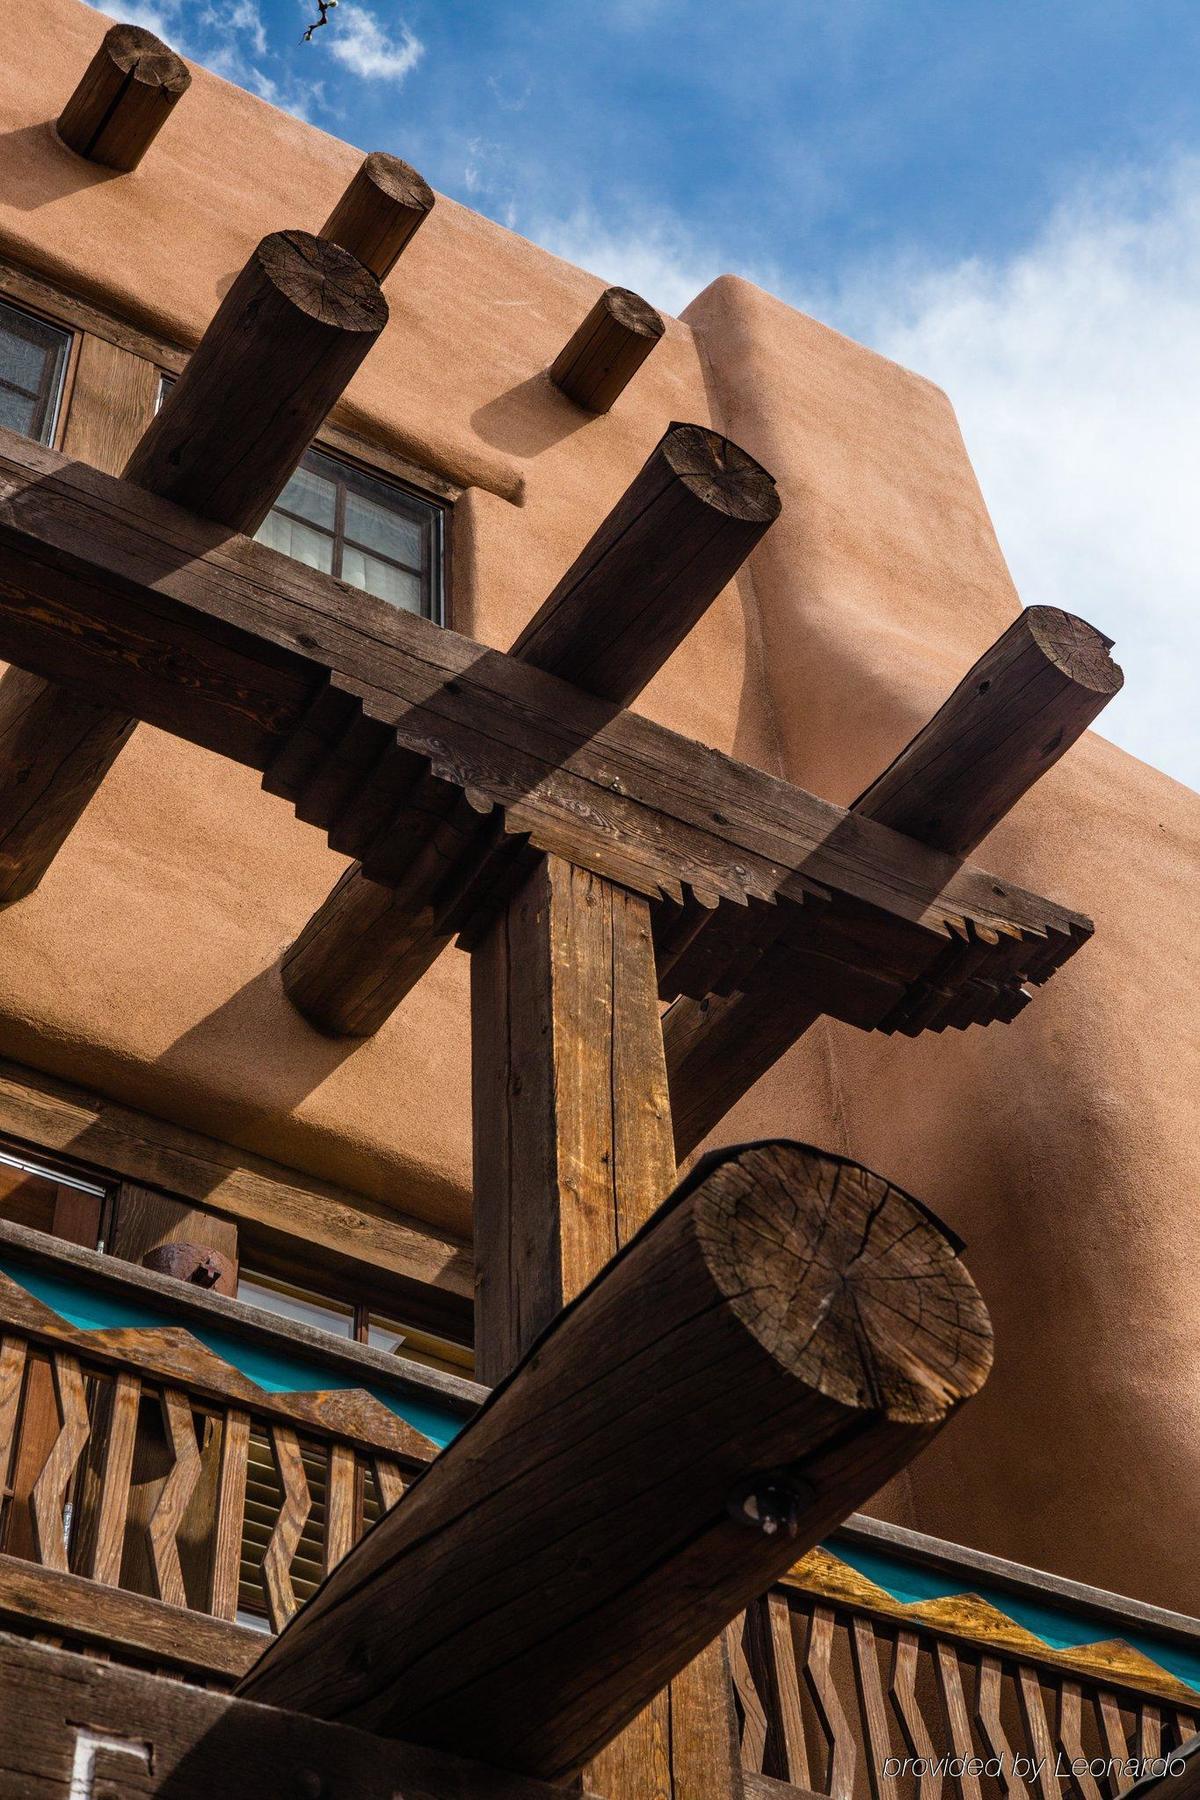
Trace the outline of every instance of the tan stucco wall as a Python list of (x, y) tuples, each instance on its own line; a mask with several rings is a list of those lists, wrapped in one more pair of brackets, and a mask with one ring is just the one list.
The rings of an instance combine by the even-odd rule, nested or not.
[[(1195, 956), (1189, 928), (1200, 833), (1199, 798), (1092, 736), (996, 832), (980, 855), (1009, 876), (1096, 915), (1097, 938), (1011, 1027), (895, 1042), (820, 1026), (724, 1125), (722, 1138), (783, 1131), (852, 1151), (920, 1194), (961, 1231), (998, 1326), (999, 1356), (990, 1388), (886, 1504), (923, 1528), (1161, 1602), (1200, 1611), (1193, 1552), (1200, 1471), (1199, 1287), (1191, 1186), (1200, 1064)], [(625, 486), (672, 417), (716, 423), (762, 458), (779, 479), (785, 512), (752, 561), (643, 698), (646, 713), (841, 801), (852, 799), (1009, 620), (1018, 605), (947, 400), (939, 391), (741, 282), (725, 278), (692, 304), (608, 418), (584, 418), (541, 375), (601, 284), (445, 199), (387, 282), (393, 321), (349, 391), (364, 428), (469, 484), (454, 521), (454, 623), (490, 644), (506, 645)], [(38, 893), (0, 915), (0, 1051), (465, 1230), (469, 1224), (469, 1118), (465, 959), (449, 952), (375, 1041), (337, 1046), (312, 1033), (281, 1000), (276, 959), (343, 866), (251, 774), (141, 728)], [(76, 0), (43, 0), (36, 29), (12, 35), (0, 79), (0, 249), (184, 340), (196, 336), (258, 236), (277, 227), (318, 225), (357, 163), (357, 153), (201, 72), (139, 172), (107, 178), (56, 145), (48, 127), (105, 26)]]

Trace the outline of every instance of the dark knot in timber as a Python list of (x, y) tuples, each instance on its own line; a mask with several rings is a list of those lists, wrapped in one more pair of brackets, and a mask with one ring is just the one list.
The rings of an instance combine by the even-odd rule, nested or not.
[(387, 153), (375, 151), (368, 154), (323, 227), (320, 236), (348, 250), (382, 282), (435, 204), (435, 194), (423, 177), (407, 163)]
[(135, 168), (178, 100), (190, 85), (191, 75), (182, 59), (151, 32), (132, 24), (116, 24), (107, 33), (57, 122), (58, 135), (70, 149), (94, 162), (125, 173)]
[(986, 1378), (992, 1354), (988, 1315), (947, 1234), (918, 1202), (862, 1167), (794, 1143), (774, 1142), (727, 1150), (705, 1160), (536, 1343), (462, 1434), (340, 1565), (243, 1682), (247, 1697), (457, 1752), (505, 1768), (564, 1781), (592, 1757), (749, 1602), (914, 1455)]
[(258, 528), (327, 415), (388, 320), (388, 308), (375, 277), (347, 250), (305, 231), (288, 230), (264, 238), (230, 288), (194, 354), (126, 465), (124, 477), (219, 524), (248, 534)]

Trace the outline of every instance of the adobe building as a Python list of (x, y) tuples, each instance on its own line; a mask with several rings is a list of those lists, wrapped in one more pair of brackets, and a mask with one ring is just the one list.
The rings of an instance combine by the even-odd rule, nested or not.
[[(359, 981), (353, 939), (312, 986), (307, 1017), (284, 985), (291, 950), (358, 852), (330, 797), (380, 714), (319, 711), (267, 768), (147, 703), (102, 780), (87, 725), (143, 674), (132, 636), (112, 692), (90, 674), (102, 613), (53, 613), (91, 543), (44, 552), (43, 600), (5, 599), (2, 650), (32, 641), (0, 725), (0, 1272), (2, 1279), (0, 1626), (116, 1681), (122, 1665), (231, 1688), (276, 1631), (474, 1411), (471, 961), (508, 893), (473, 901), (471, 954), (447, 947), (394, 1006)], [(999, 913), (1014, 893), (1046, 897), (1045, 964), (989, 964), (1022, 930), (959, 922), (982, 974), (924, 961), (894, 1009), (853, 1000), (873, 1030), (831, 1015), (821, 969), (885, 986), (861, 894), (833, 948), (812, 924), (812, 1003), (723, 1103), (699, 1108), (703, 1147), (676, 1130), (689, 1169), (700, 1148), (793, 1139), (883, 1174), (956, 1234), (995, 1331), (993, 1372), (962, 1414), (730, 1630), (734, 1730), (747, 1780), (885, 1800), (874, 1753), (1074, 1743), (1153, 1756), (1190, 1736), (1199, 1699), (1200, 1250), (1192, 1220), (1200, 1083), (1200, 1008), (1191, 938), (1200, 832), (1197, 796), (1090, 731), (1032, 747), (1046, 770), (965, 853), (923, 852), (911, 931), (986, 869)], [(608, 697), (657, 728), (637, 745), (707, 747), (843, 810), (865, 794), (1038, 595), (1016, 594), (956, 423), (951, 396), (731, 274), (713, 283), (661, 331), (632, 300), (633, 354), (605, 397), (564, 351), (603, 293), (602, 281), (417, 183), (402, 253), (381, 282), (388, 309), (292, 479), (238, 563), (370, 621), (395, 608), (497, 653), (516, 644), (678, 420), (730, 441), (774, 478), (779, 517), (756, 516), (731, 578), (657, 659), (642, 690)], [(194, 66), (186, 89), (160, 66), (145, 154), (124, 172), (99, 159), (128, 124), (134, 51), (68, 146), (57, 127), (110, 22), (77, 0), (45, 0), (8, 35), (0, 81), (5, 153), (0, 184), (0, 588), (15, 596), (66, 480), (119, 521), (134, 477), (156, 499), (163, 558), (138, 579), (169, 596), (222, 557), (229, 532), (185, 518), (160, 464), (141, 441), (267, 234), (322, 231), (360, 169), (363, 154)], [(660, 968), (764, 917), (696, 880), (654, 914)], [(1096, 714), (1117, 681), (1094, 635), (1046, 650)], [(30, 830), (64, 801), (77, 812), (32, 887), (22, 876)], [(675, 1748), (657, 1777), (608, 1774), (610, 1789), (718, 1788)], [(50, 678), (67, 696), (78, 739), (29, 738)], [(280, 376), (263, 344), (264, 375), (221, 397), (234, 435)], [(432, 855), (488, 814), (465, 774)], [(478, 1161), (500, 1170), (505, 1100), (475, 1122)], [(516, 797), (507, 830), (556, 862)], [(208, 691), (183, 648), (174, 673), (202, 712)], [(434, 750), (425, 760), (435, 813), (454, 781)], [(846, 855), (901, 856), (884, 825)], [(534, 951), (511, 936), (511, 980), (532, 979)], [(488, 1384), (527, 1346), (516, 1324), (511, 1356), (480, 1356)], [(156, 1792), (133, 1755), (116, 1791)], [(74, 1743), (74, 1772), (120, 1754)], [(553, 1233), (511, 1253), (554, 1261)], [(596, 1170), (558, 1170), (566, 1190), (586, 1190)], [(822, 876), (798, 911), (823, 917)], [(258, 424), (294, 431), (285, 405)], [(327, 762), (296, 761), (319, 738)]]

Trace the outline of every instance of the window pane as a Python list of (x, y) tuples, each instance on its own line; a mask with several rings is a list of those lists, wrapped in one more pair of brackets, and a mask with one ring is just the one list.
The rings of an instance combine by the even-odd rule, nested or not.
[[(0, 380), (12, 386), (0, 390), (0, 417), (5, 425), (47, 443), (53, 438), (70, 340), (69, 334), (0, 302)], [(10, 388), (22, 390), (15, 395)]]
[(266, 518), (256, 534), (257, 540), (308, 566), (332, 574), (334, 540), (313, 528), (274, 511)]
[(342, 579), (383, 599), (400, 608), (418, 613), (422, 611), (421, 581), (417, 575), (373, 557), (347, 543), (343, 551), (341, 575)]
[(237, 1299), (262, 1307), (283, 1317), (349, 1338), (354, 1336), (353, 1308), (333, 1299), (254, 1272), (239, 1273)]
[(335, 524), (336, 508), (336, 488), (334, 482), (302, 465), (295, 472), (276, 502), (276, 506), (300, 515), (332, 532)]
[(399, 496), (391, 507), (347, 488), (344, 534), (348, 540), (419, 570), (422, 563), (422, 528), (416, 521), (399, 509)]
[(467, 1347), (372, 1313), (368, 1320), (367, 1343), (372, 1347), (429, 1366), (469, 1377), (474, 1369), (474, 1352)]

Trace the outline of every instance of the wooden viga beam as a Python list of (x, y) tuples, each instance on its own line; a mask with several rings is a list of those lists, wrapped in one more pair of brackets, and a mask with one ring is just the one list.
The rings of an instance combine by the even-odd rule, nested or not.
[(191, 76), (183, 60), (151, 32), (136, 25), (119, 23), (111, 26), (56, 123), (62, 143), (82, 157), (119, 172), (135, 170), (190, 83)]
[(382, 283), (435, 204), (434, 192), (416, 170), (395, 156), (377, 151), (368, 154), (322, 228), (319, 236), (348, 250)]
[(744, 988), (747, 969), (775, 935), (803, 953), (825, 1010), (864, 1029), (906, 1030), (1012, 1017), (1027, 983), (1042, 983), (1091, 935), (1090, 921), (1062, 906), (604, 702), (544, 671), (377, 600), (138, 488), (0, 430), (0, 656), (43, 678), (254, 768), (343, 854), (362, 858), (368, 877), (399, 884), (429, 837), (430, 786), (488, 814), (493, 847), (456, 903), (464, 943), (489, 928), (514, 857), (546, 852), (649, 899), (651, 920), (682, 923), (698, 895), (709, 904), (707, 928), (674, 960), (699, 999), (731, 968)]
[(985, 1380), (992, 1358), (989, 1316), (947, 1233), (919, 1203), (862, 1167), (791, 1142), (732, 1149), (704, 1161), (547, 1331), (461, 1434), (301, 1609), (240, 1685), (245, 1697), (560, 1782), (600, 1751), (744, 1606), (919, 1452)]
[[(620, 707), (639, 694), (728, 582), (780, 511), (774, 481), (762, 467), (730, 441), (701, 426), (673, 424), (632, 484), (516, 641), (510, 654)], [(425, 785), (418, 815), (427, 825), (402, 841), (410, 860), (393, 887), (370, 880), (359, 864), (347, 871), (282, 960), (284, 991), (309, 1022), (326, 1033), (364, 1036), (374, 1034), (451, 939), (460, 920), (460, 902), (497, 846), (496, 822), (487, 803), (432, 777)], [(511, 874), (515, 881), (521, 866), (513, 856)]]
[[(204, 336), (126, 465), (125, 479), (237, 532), (253, 532), (265, 517), (327, 414), (385, 325), (389, 311), (375, 278), (344, 249), (303, 232), (274, 233), (261, 242), (225, 297)], [(133, 715), (12, 669), (0, 681), (0, 904), (18, 900), (35, 889), (134, 728)]]
[[(1112, 641), (1081, 619), (1049, 606), (1027, 607), (962, 680), (941, 708), (851, 807), (856, 816), (873, 819), (942, 852), (965, 857), (1084, 732), (1123, 684), (1122, 672), (1109, 655)], [(812, 971), (783, 943), (763, 957), (743, 987), (735, 980), (701, 1000), (680, 994), (665, 1013), (663, 1024), (677, 1156), (680, 1160), (706, 1136), (735, 1103), (801, 1036), (824, 1009), (813, 1001)]]
[(588, 411), (607, 413), (662, 337), (666, 326), (657, 311), (633, 291), (613, 286), (602, 293), (548, 370), (551, 379), (567, 397)]

